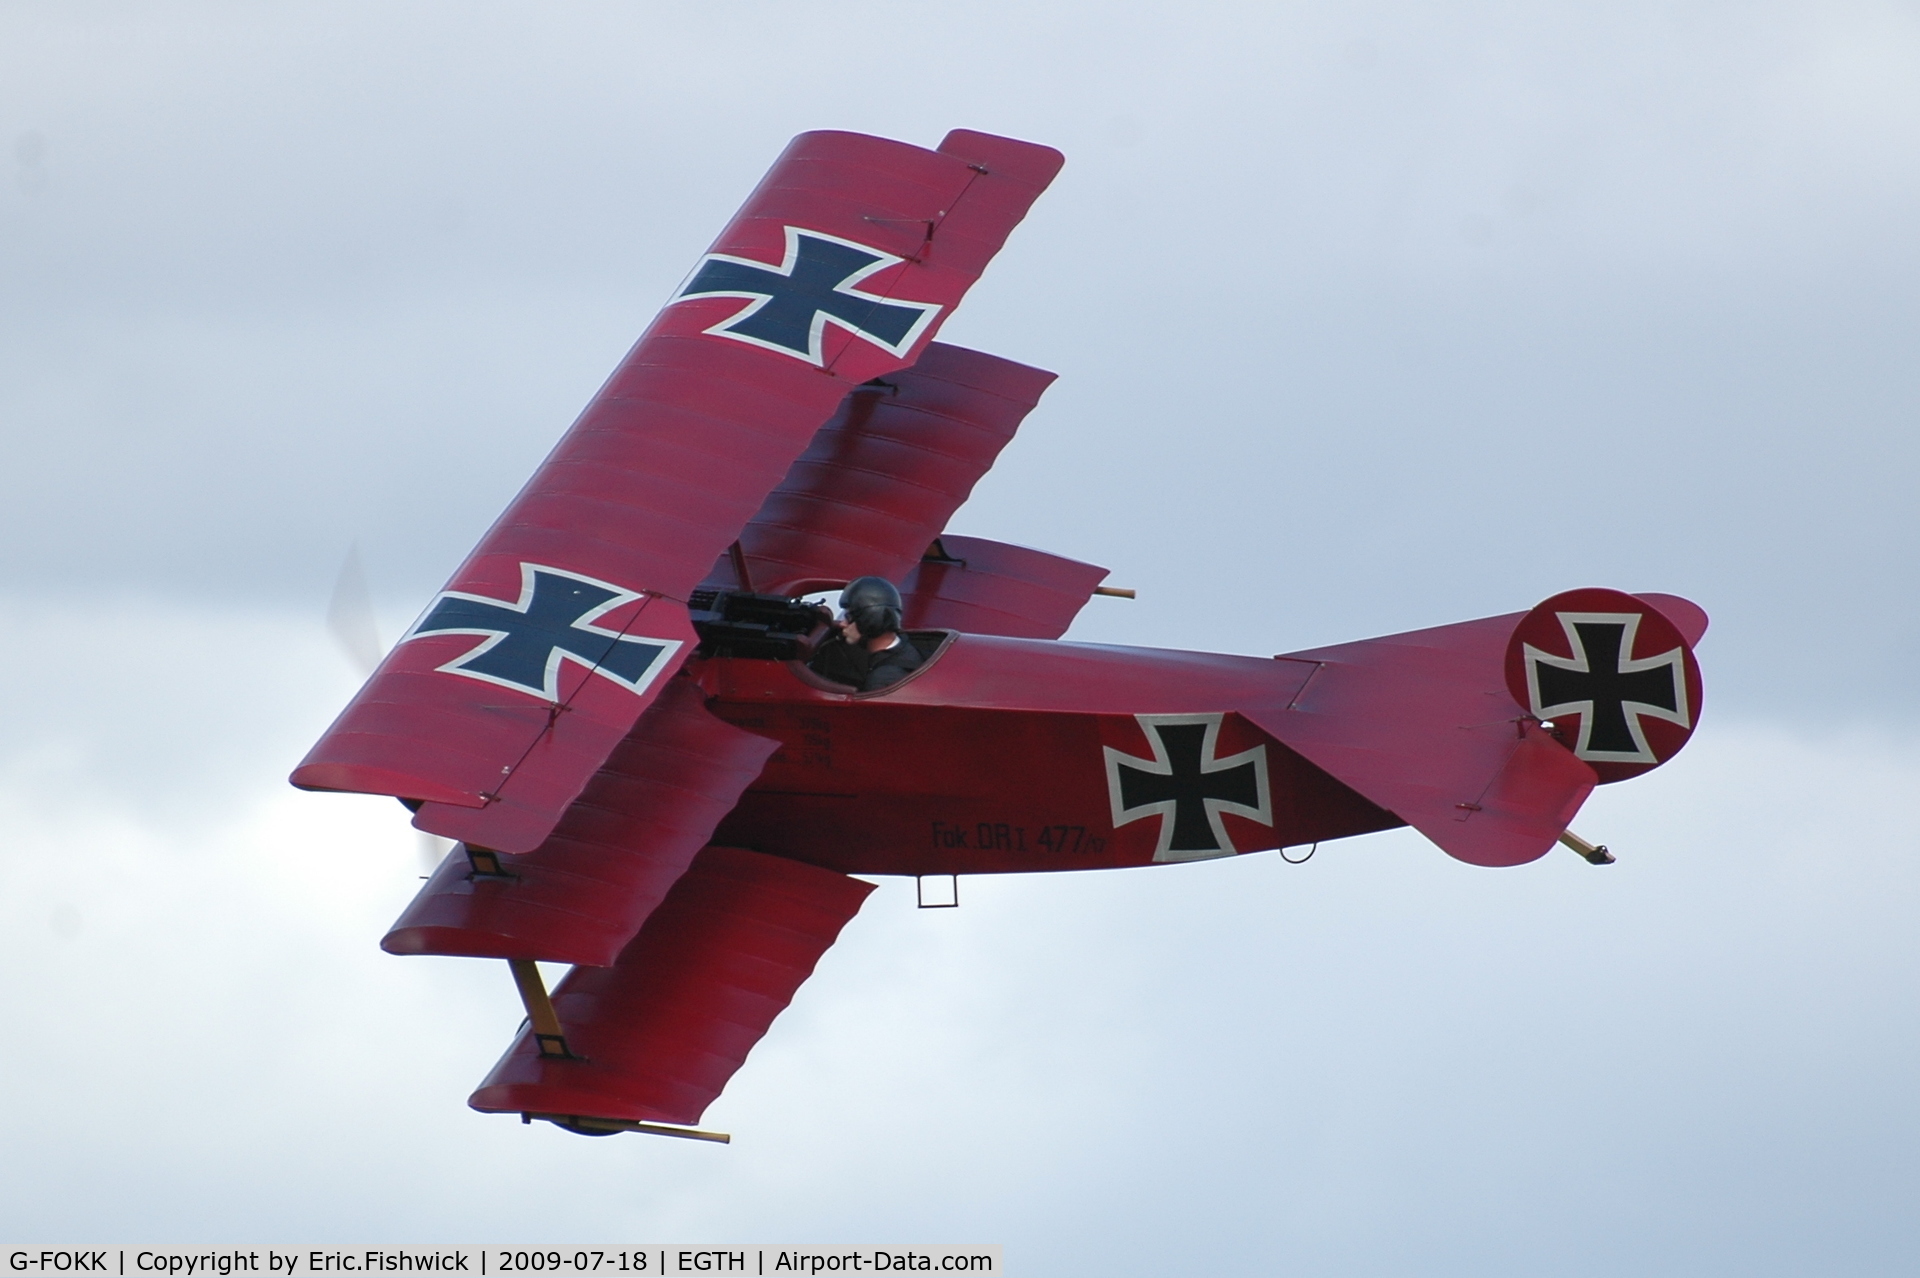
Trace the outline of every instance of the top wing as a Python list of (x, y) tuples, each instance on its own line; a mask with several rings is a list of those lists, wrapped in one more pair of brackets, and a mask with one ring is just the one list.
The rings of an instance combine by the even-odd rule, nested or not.
[(795, 595), (840, 585), (865, 574), (897, 581), (909, 571), (1004, 448), (1055, 375), (979, 352), (934, 342), (911, 368), (855, 388), (769, 496), (738, 539), (738, 555), (723, 555), (706, 584), (778, 595)]
[(414, 823), (437, 834), (513, 853), (536, 848), (695, 643), (684, 601), (853, 386), (912, 365), (1062, 162), (1057, 151), (1025, 143), (957, 130), (935, 151), (843, 132), (798, 136), (571, 429), (428, 609), (292, 775), (296, 786), (400, 795), (424, 801)]

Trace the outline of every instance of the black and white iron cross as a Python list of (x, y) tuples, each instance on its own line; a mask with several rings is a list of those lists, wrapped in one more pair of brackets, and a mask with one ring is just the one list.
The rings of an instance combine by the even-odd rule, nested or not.
[(705, 329), (705, 333), (732, 338), (823, 365), (824, 328), (829, 322), (902, 358), (943, 308), (938, 304), (904, 301), (865, 292), (857, 287), (863, 280), (905, 259), (840, 238), (787, 225), (783, 260), (777, 265), (721, 254), (707, 255), (672, 301), (706, 297), (749, 298), (749, 304), (722, 322)]
[(1523, 646), (1531, 713), (1544, 720), (1579, 714), (1581, 727), (1573, 751), (1578, 758), (1599, 762), (1657, 763), (1661, 761), (1649, 746), (1641, 720), (1648, 716), (1691, 727), (1682, 650), (1677, 648), (1649, 658), (1630, 658), (1641, 616), (1634, 613), (1558, 613), (1558, 617), (1574, 655), (1570, 660), (1528, 645)]
[(501, 685), (555, 702), (559, 701), (559, 670), (567, 660), (639, 694), (669, 663), (682, 641), (624, 634), (591, 624), (614, 609), (641, 599), (641, 594), (561, 569), (522, 563), (522, 590), (517, 601), (509, 602), (457, 591), (443, 592), (401, 642), (429, 635), (456, 634), (484, 636), (484, 641), (437, 670)]
[(1143, 759), (1103, 746), (1114, 827), (1157, 814), (1162, 818), (1154, 860), (1181, 861), (1229, 855), (1236, 851), (1221, 819), (1223, 813), (1232, 813), (1271, 827), (1273, 820), (1265, 746), (1261, 745), (1223, 759), (1216, 756), (1223, 714), (1135, 715), (1153, 750), (1153, 758)]

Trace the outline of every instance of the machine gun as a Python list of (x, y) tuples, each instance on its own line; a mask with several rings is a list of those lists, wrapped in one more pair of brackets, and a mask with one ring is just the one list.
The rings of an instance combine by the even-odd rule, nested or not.
[(701, 656), (724, 656), (784, 661), (798, 659), (803, 653), (805, 638), (825, 621), (821, 608), (794, 598), (730, 590), (702, 590), (693, 592), (689, 599), (692, 624), (701, 641), (698, 651)]

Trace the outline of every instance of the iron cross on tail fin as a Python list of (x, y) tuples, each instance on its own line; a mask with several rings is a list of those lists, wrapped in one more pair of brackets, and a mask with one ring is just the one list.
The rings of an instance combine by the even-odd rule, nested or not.
[(1053, 149), (957, 130), (935, 151), (862, 135), (824, 131), (797, 137), (532, 479), (293, 774), (296, 786), (397, 795), (420, 803), (414, 824), (439, 835), (514, 854), (537, 849), (695, 645), (685, 600), (853, 387), (913, 364), (1062, 163)]
[(1516, 626), (1506, 648), (1504, 671), (1509, 692), (1534, 720), (1594, 770), (1601, 783), (1626, 779), (1654, 768), (1679, 751), (1694, 730), (1702, 700), (1701, 675), (1691, 647), (1706, 627), (1705, 613), (1686, 600), (1655, 596), (1634, 597), (1601, 588), (1566, 592), (1544, 601)]

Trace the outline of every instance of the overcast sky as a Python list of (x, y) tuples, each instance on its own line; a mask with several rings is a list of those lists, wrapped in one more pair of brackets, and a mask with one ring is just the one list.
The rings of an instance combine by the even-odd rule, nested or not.
[[(7, 962), (0, 1232), (13, 1239), (990, 1241), (1019, 1273), (1885, 1273), (1920, 1265), (1915, 908), (1919, 635), (1920, 5), (1908, 3), (1085, 5), (7, 4), (0, 14), (0, 539), (0, 954)], [(966, 882), (962, 910), (920, 915), (898, 884), (879, 892), (708, 1118), (735, 1146), (573, 1138), (463, 1108), (520, 1016), (499, 965), (382, 956), (376, 942), (422, 872), (404, 814), (389, 802), (293, 793), (283, 778), (356, 682), (323, 628), (332, 582), (357, 543), (390, 639), (438, 588), (795, 132), (842, 127), (929, 145), (958, 125), (1057, 145), (1069, 163), (943, 334), (1061, 375), (954, 527), (1101, 562), (1141, 600), (1091, 604), (1073, 637), (1263, 654), (1517, 609), (1576, 585), (1679, 592), (1708, 608), (1706, 726), (1672, 766), (1596, 797), (1577, 826), (1622, 854), (1606, 871), (1561, 853), (1517, 871), (1468, 870), (1405, 831), (1328, 846), (1300, 869), (1270, 858), (1099, 875)]]

